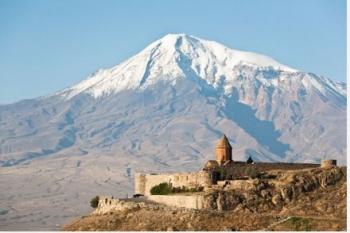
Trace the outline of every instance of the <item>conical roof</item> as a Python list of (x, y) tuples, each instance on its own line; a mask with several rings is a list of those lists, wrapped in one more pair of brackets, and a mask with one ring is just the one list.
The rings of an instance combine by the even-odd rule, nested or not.
[(224, 134), (222, 138), (220, 140), (216, 146), (218, 148), (230, 148), (230, 149), (232, 148), (230, 144), (228, 139), (227, 138), (225, 134)]

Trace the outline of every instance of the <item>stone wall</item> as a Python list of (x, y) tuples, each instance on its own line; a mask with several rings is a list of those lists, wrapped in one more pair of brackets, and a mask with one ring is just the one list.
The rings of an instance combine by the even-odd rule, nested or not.
[[(333, 167), (329, 169), (318, 168), (312, 169), (306, 169), (298, 171), (275, 171), (276, 179), (262, 179), (220, 181), (205, 192), (195, 193), (181, 193), (170, 195), (148, 195), (142, 198), (116, 199), (105, 197), (100, 197), (97, 209), (93, 212), (96, 214), (102, 214), (114, 211), (137, 210), (148, 206), (152, 206), (156, 209), (165, 206), (166, 208), (181, 207), (193, 209), (228, 210), (232, 210), (242, 208), (247, 208), (254, 211), (266, 210), (271, 208), (282, 209), (285, 204), (297, 199), (303, 192), (309, 192), (335, 184), (341, 180), (346, 180), (346, 168)], [(155, 182), (169, 182), (165, 179), (174, 179), (174, 185), (183, 184), (180, 179), (188, 179), (187, 184), (194, 184), (190, 182), (196, 181), (195, 177), (202, 181), (206, 179), (201, 179), (202, 173), (194, 173), (192, 178), (189, 177), (191, 173), (186, 174), (168, 174), (167, 176), (152, 175), (150, 181)], [(137, 187), (144, 187), (146, 191), (151, 184), (147, 179), (148, 174), (140, 178), (146, 182)], [(158, 179), (152, 179), (156, 176)]]
[(185, 186), (189, 188), (192, 188), (200, 186), (206, 187), (212, 185), (212, 180), (211, 173), (204, 171), (198, 171), (200, 172), (182, 173), (158, 174), (145, 174), (135, 173), (135, 193), (144, 195), (149, 197), (150, 193), (150, 189), (155, 186), (159, 184), (164, 182), (171, 183), (173, 187), (180, 187)]
[[(238, 162), (236, 161), (229, 164), (231, 165), (220, 168), (220, 172), (212, 173), (209, 171), (203, 171), (187, 173), (179, 173), (157, 174), (147, 174), (135, 173), (135, 182), (134, 186), (135, 190), (135, 194), (141, 194), (146, 196), (150, 195), (150, 190), (152, 187), (164, 182), (171, 183), (173, 187), (180, 187), (185, 186), (190, 188), (200, 186), (206, 187), (210, 187), (212, 184), (216, 184), (216, 179), (223, 180), (232, 180), (255, 173), (264, 172), (272, 170), (296, 170), (308, 168), (315, 168), (320, 166), (320, 164), (291, 163), (260, 163), (248, 164), (244, 162)], [(231, 183), (238, 186), (241, 181), (236, 181), (239, 183)]]
[(252, 164), (248, 164), (244, 162), (235, 161), (229, 164), (229, 165), (222, 168), (219, 170), (222, 170), (222, 174), (220, 175), (219, 179), (224, 180), (229, 180), (236, 179), (243, 176), (249, 176), (255, 173), (265, 172), (273, 170), (297, 170), (309, 168), (315, 168), (320, 167), (320, 164), (295, 163), (267, 163), (259, 162)]
[(192, 209), (203, 209), (205, 208), (204, 203), (204, 196), (202, 195), (185, 195), (178, 194), (174, 195), (151, 195), (147, 197), (147, 199), (163, 204), (174, 207), (180, 207)]
[(103, 214), (112, 211), (121, 211), (129, 208), (130, 209), (129, 207), (131, 207), (130, 203), (124, 201), (118, 200), (120, 199), (115, 199), (112, 197), (108, 197), (100, 196), (99, 198), (99, 202), (97, 207), (93, 213), (94, 214)]
[(156, 204), (152, 204), (146, 203), (146, 200), (139, 198), (118, 199), (114, 199), (113, 197), (108, 197), (100, 196), (99, 198), (99, 202), (97, 207), (93, 212), (92, 214), (98, 214), (96, 215), (117, 211), (123, 211), (136, 210), (147, 207), (154, 206)]

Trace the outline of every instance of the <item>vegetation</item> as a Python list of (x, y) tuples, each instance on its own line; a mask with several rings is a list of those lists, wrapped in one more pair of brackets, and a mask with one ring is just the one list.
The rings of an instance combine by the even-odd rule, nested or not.
[(165, 183), (160, 183), (160, 184), (153, 187), (152, 187), (150, 191), (152, 195), (163, 195), (170, 194), (172, 191), (172, 187), (169, 183), (163, 182)]
[(172, 193), (176, 193), (191, 192), (199, 192), (203, 191), (204, 188), (201, 186), (192, 188), (188, 188), (188, 187), (183, 186), (181, 187), (173, 187), (172, 189)]
[(298, 231), (311, 231), (311, 223), (309, 219), (307, 219), (299, 217), (293, 217), (289, 220), (292, 225), (293, 229), (293, 230)]
[(173, 193), (177, 193), (192, 192), (199, 192), (203, 191), (204, 188), (201, 186), (190, 188), (184, 186), (180, 187), (172, 187), (172, 185), (168, 183), (164, 182), (151, 188), (150, 192), (151, 192), (152, 195), (165, 195)]
[(97, 208), (99, 201), (99, 196), (95, 196), (95, 197), (91, 199), (90, 204), (91, 207), (93, 208)]
[(248, 164), (252, 164), (253, 163), (253, 159), (249, 156), (249, 157), (246, 162)]

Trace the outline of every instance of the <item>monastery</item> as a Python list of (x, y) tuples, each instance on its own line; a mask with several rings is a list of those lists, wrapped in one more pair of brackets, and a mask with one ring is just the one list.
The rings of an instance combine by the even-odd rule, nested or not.
[(194, 209), (227, 210), (232, 210), (241, 206), (249, 206), (249, 208), (265, 208), (262, 203), (270, 203), (269, 206), (275, 208), (282, 208), (284, 204), (298, 197), (301, 193), (311, 191), (320, 187), (324, 188), (341, 180), (344, 175), (343, 169), (336, 166), (336, 160), (327, 160), (323, 161), (319, 164), (297, 163), (271, 163), (255, 162), (250, 158), (246, 161), (235, 161), (232, 157), (232, 147), (227, 137), (224, 134), (217, 144), (215, 150), (216, 159), (205, 162), (203, 168), (198, 171), (185, 173), (145, 174), (135, 173), (135, 191), (134, 198), (118, 199), (100, 196), (98, 206), (94, 213), (99, 214), (103, 214), (112, 211), (128, 209), (140, 208), (148, 203), (162, 204), (166, 206)]
[[(241, 183), (246, 180), (259, 177), (269, 170), (274, 170), (278, 169), (285, 170), (294, 170), (306, 168), (312, 168), (319, 167), (321, 164), (291, 163), (254, 163), (251, 158), (247, 162), (239, 161), (234, 161), (232, 158), (232, 147), (226, 135), (223, 135), (215, 147), (216, 160), (208, 160), (200, 171), (185, 173), (153, 174), (155, 173), (145, 174), (135, 173), (135, 195), (151, 196), (150, 192), (151, 188), (162, 183), (167, 183), (171, 185), (171, 187), (177, 188), (185, 187), (189, 189), (196, 189), (200, 188), (206, 190), (220, 186), (227, 185), (232, 185), (236, 183)], [(327, 160), (322, 162), (321, 167), (328, 167), (336, 165), (336, 160)]]

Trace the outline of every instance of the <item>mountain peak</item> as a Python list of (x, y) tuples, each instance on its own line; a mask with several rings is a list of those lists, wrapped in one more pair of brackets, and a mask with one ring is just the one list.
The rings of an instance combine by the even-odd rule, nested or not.
[(201, 49), (210, 52), (216, 56), (220, 56), (225, 58), (228, 57), (236, 63), (241, 63), (254, 66), (265, 67), (272, 67), (277, 70), (292, 72), (296, 72), (297, 70), (282, 64), (267, 56), (261, 54), (250, 52), (233, 49), (229, 48), (222, 44), (217, 42), (203, 39), (190, 35), (181, 33), (177, 34), (168, 34), (163, 37), (152, 44), (154, 45), (158, 44), (162, 44), (168, 46), (174, 46), (177, 48), (186, 50)]
[(180, 39), (195, 40), (196, 40), (200, 39), (194, 36), (182, 33), (170, 33), (168, 34), (167, 34), (161, 38), (156, 41), (176, 41)]
[(248, 66), (257, 69), (272, 69), (281, 72), (289, 72), (293, 73), (298, 71), (287, 66), (281, 64), (269, 57), (254, 53), (231, 49), (219, 43), (180, 33), (181, 34), (168, 34), (152, 43), (139, 53), (122, 63), (110, 69), (100, 70), (78, 84), (59, 93), (61, 95), (70, 98), (82, 92), (86, 92), (96, 97), (125, 90), (135, 89), (150, 86), (161, 80), (171, 83), (176, 83), (176, 79), (192, 76), (205, 81), (206, 83), (215, 87), (222, 78), (231, 83), (234, 78), (232, 74), (237, 67)]
[(155, 48), (155, 47), (158, 48), (162, 47), (163, 48), (163, 52), (170, 52), (180, 48), (182, 46), (196, 48), (201, 45), (200, 44), (202, 40), (193, 36), (192, 36), (185, 34), (182, 33), (178, 34), (168, 34), (161, 38), (155, 41), (148, 46), (141, 52), (151, 50)]
[(161, 40), (175, 40), (181, 38), (192, 37), (192, 36), (182, 33), (170, 33), (168, 34), (167, 34), (160, 39)]

